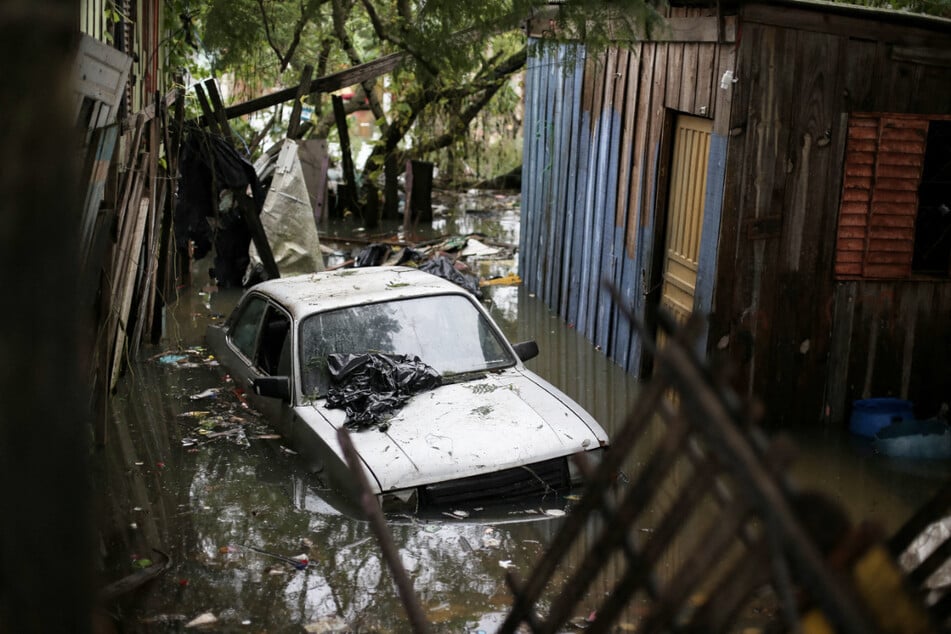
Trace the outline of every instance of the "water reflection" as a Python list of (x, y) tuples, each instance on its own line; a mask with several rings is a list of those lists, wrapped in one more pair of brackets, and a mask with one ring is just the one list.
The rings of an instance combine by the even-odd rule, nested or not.
[[(215, 292), (199, 285), (181, 298), (167, 318), (164, 346), (143, 352), (115, 399), (107, 447), (95, 456), (97, 479), (108, 494), (101, 499), (102, 547), (107, 562), (101, 576), (108, 582), (130, 573), (157, 548), (173, 558), (170, 571), (122, 602), (121, 620), (126, 631), (146, 630), (162, 624), (173, 631), (201, 613), (212, 612), (218, 620), (214, 631), (295, 631), (307, 624), (357, 631), (398, 632), (407, 629), (399, 599), (366, 524), (337, 512), (321, 482), (232, 394), (220, 368), (205, 363), (186, 368), (156, 362), (159, 353), (202, 345), (205, 325), (229, 312), (240, 292)], [(512, 523), (457, 522), (449, 520), (394, 523), (393, 536), (428, 616), (439, 632), (493, 631), (511, 602), (504, 578), (509, 566), (525, 577), (562, 523), (558, 518)], [(901, 465), (871, 454), (843, 431), (804, 426), (792, 432), (802, 451), (792, 471), (798, 482), (833, 494), (856, 519), (871, 518), (891, 532), (948, 477), (946, 465)], [(639, 389), (632, 379), (521, 287), (486, 287), (486, 303), (510, 341), (537, 340), (541, 354), (527, 364), (588, 409), (612, 435), (622, 423)], [(244, 444), (224, 435), (185, 447), (182, 440), (195, 435), (195, 421), (188, 413), (201, 410), (239, 421), (246, 430)], [(578, 608), (583, 617), (624, 570), (623, 561), (612, 561)], [(478, 265), (483, 278), (513, 271), (514, 260), (486, 260)], [(575, 568), (600, 527), (595, 521), (576, 546), (568, 565)], [(634, 478), (654, 443), (649, 435), (624, 469)], [(658, 568), (677, 568), (697, 532), (684, 536), (682, 549), (668, 554)], [(677, 471), (659, 488), (659, 498), (682, 485), (688, 473)], [(494, 237), (517, 244), (517, 229), (502, 224)], [(300, 571), (284, 559), (303, 555), (309, 563)], [(464, 214), (467, 230), (482, 231), (472, 213)], [(192, 399), (210, 388), (223, 388), (214, 398)], [(654, 526), (649, 513), (637, 525), (647, 532)], [(636, 604), (624, 622), (636, 621)], [(194, 279), (208, 279), (200, 269)]]

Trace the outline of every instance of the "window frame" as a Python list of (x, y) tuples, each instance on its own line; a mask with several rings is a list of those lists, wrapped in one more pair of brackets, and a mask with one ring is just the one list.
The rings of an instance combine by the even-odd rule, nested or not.
[(915, 253), (915, 230), (920, 207), (919, 190), (924, 169), (930, 122), (951, 120), (951, 115), (886, 113), (850, 113), (848, 120), (834, 258), (834, 276), (836, 280), (850, 280), (951, 279), (951, 265), (945, 276), (915, 272), (912, 265)]

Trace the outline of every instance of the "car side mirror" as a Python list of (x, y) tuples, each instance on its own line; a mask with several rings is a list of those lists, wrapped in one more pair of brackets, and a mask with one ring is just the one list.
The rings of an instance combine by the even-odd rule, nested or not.
[(520, 360), (524, 362), (536, 357), (539, 353), (538, 344), (533, 340), (521, 342), (513, 344), (513, 348)]
[(277, 398), (287, 402), (291, 401), (290, 377), (286, 376), (266, 376), (253, 379), (251, 383), (255, 393), (260, 396), (272, 398)]

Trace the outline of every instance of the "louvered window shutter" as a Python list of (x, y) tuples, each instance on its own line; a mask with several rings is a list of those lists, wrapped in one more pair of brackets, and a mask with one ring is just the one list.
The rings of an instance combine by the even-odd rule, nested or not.
[(855, 114), (849, 120), (842, 194), (838, 223), (835, 274), (840, 279), (870, 278), (885, 279), (905, 278), (911, 276), (919, 187), (922, 173), (929, 123), (928, 119), (916, 116)]

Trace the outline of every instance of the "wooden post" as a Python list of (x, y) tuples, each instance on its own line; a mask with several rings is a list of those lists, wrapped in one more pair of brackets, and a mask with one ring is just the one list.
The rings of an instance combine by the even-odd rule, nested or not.
[(384, 159), (384, 196), (383, 217), (386, 219), (397, 219), (399, 210), (398, 207), (398, 167), (396, 158), (392, 153)]
[(224, 106), (214, 78), (207, 78), (204, 83), (207, 89), (209, 98), (211, 102), (213, 117), (217, 121), (221, 136), (237, 147), (237, 137), (229, 125)]
[(287, 130), (286, 138), (291, 139), (296, 139), (300, 137), (301, 129), (301, 123), (300, 119), (302, 108), (302, 99), (308, 94), (307, 89), (309, 87), (314, 68), (311, 64), (306, 64), (302, 72), (300, 83), (294, 100)]
[(403, 227), (404, 233), (408, 235), (413, 224), (412, 201), (413, 184), (414, 176), (412, 166), (412, 161), (407, 160), (405, 164), (405, 170), (404, 185), (405, 195), (403, 215)]
[(240, 194), (236, 199), (244, 220), (251, 233), (252, 240), (261, 258), (264, 269), (268, 279), (280, 278), (280, 274), (257, 210), (252, 200)]
[(214, 115), (214, 112), (203, 88), (201, 84), (195, 84), (194, 89), (207, 126), (212, 132), (223, 136), (218, 124), (218, 121)]
[(332, 95), (332, 101), (334, 114), (340, 142), (342, 157), (342, 167), (345, 181), (338, 190), (338, 205), (342, 211), (348, 209), (354, 212), (359, 211), (357, 195), (354, 164), (352, 159), (349, 136), (343, 103), (343, 99), (337, 95)]
[(407, 197), (414, 222), (423, 221), (432, 222), (432, 210), (431, 195), (433, 175), (433, 163), (413, 160), (408, 162), (408, 172), (412, 172), (412, 178), (407, 177), (407, 187), (412, 192)]

